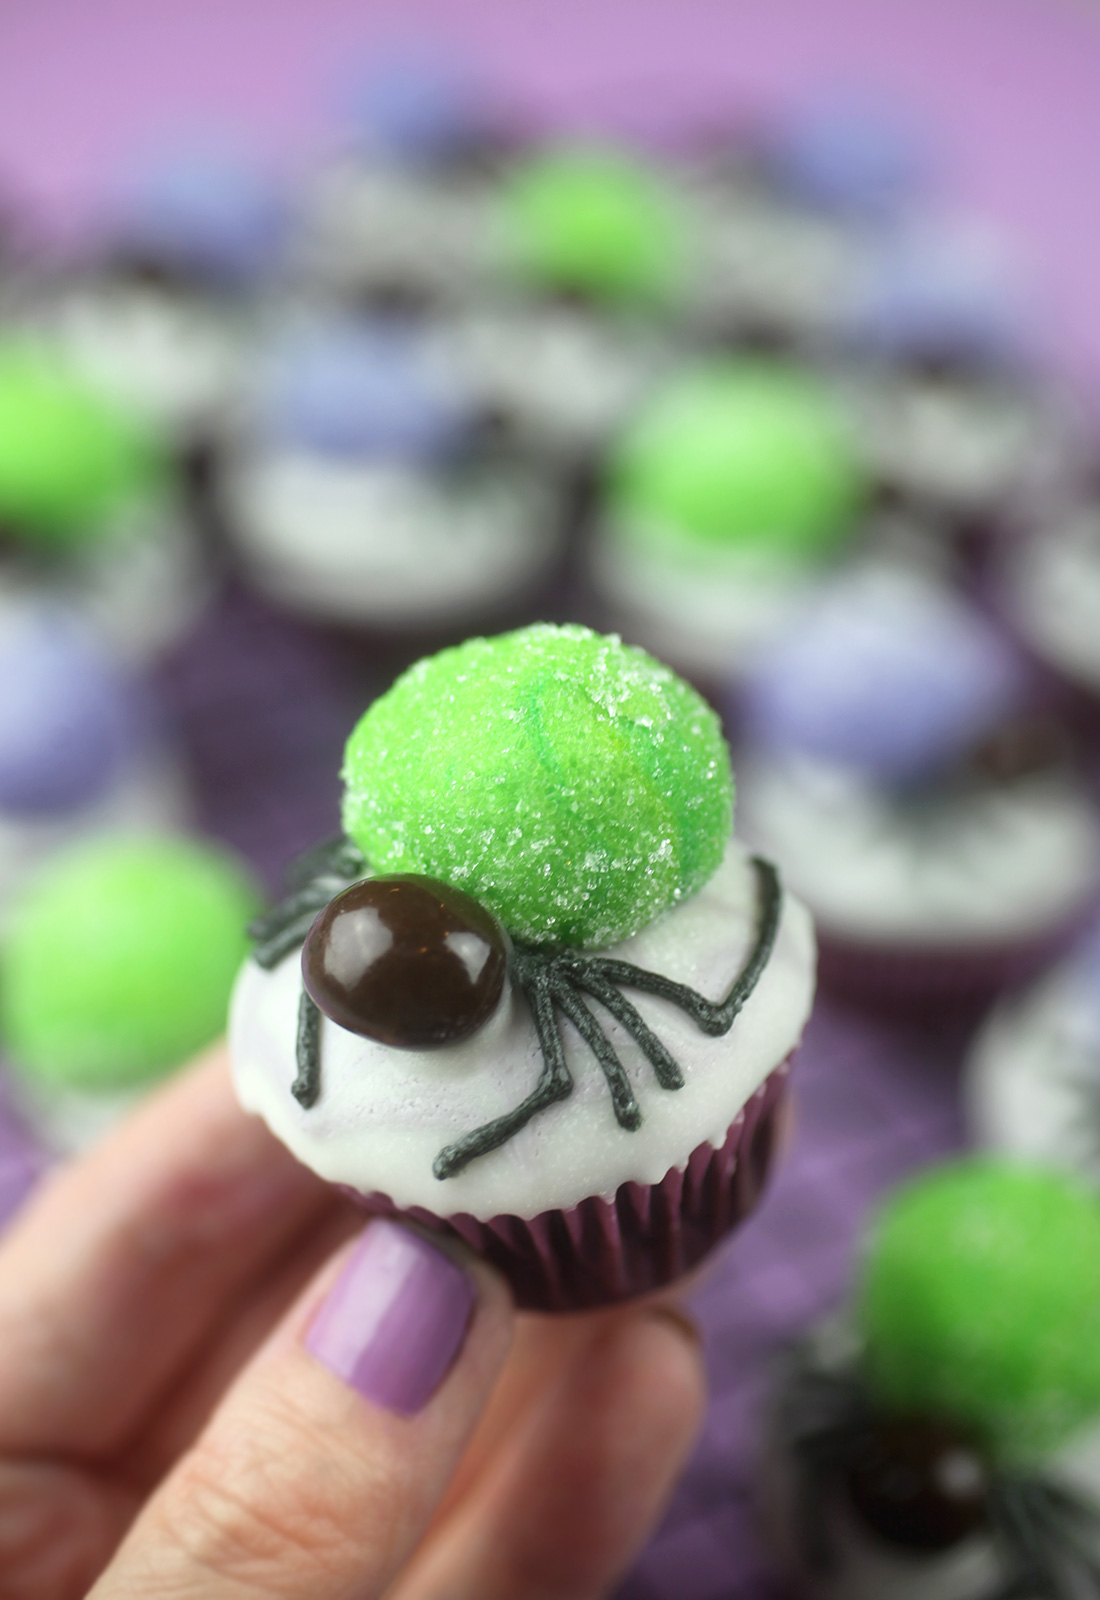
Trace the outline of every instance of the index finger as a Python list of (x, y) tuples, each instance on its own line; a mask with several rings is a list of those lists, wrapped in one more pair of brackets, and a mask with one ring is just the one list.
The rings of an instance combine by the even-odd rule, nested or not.
[(46, 1182), (0, 1243), (0, 1450), (8, 1453), (115, 1454), (138, 1429), (148, 1408), (195, 1352), (229, 1296), (265, 1268), (306, 1228), (337, 1202), (331, 1189), (295, 1161), (258, 1120), (242, 1114), (233, 1095), (225, 1052), (221, 1048), (150, 1099), (109, 1138)]

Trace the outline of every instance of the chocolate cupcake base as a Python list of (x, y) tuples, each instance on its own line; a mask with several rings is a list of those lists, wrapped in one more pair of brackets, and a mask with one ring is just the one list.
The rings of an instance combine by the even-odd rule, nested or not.
[(374, 1214), (405, 1217), (427, 1227), (456, 1234), (508, 1278), (519, 1309), (547, 1312), (569, 1312), (609, 1305), (657, 1290), (688, 1273), (729, 1233), (753, 1212), (766, 1186), (777, 1146), (781, 1110), (786, 1098), (792, 1054), (773, 1070), (737, 1115), (721, 1147), (703, 1144), (694, 1150), (683, 1168), (672, 1168), (658, 1184), (624, 1183), (610, 1200), (593, 1196), (571, 1209), (546, 1211), (528, 1220), (505, 1214), (483, 1221), (462, 1213), (443, 1218), (421, 1207), (404, 1210), (380, 1193), (355, 1197)]

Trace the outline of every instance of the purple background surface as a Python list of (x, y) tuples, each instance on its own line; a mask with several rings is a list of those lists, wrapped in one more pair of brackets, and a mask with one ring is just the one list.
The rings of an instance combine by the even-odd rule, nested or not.
[[(395, 12), (334, 0), (266, 5), (257, 0), (194, 0), (174, 8), (136, 0), (0, 0), (0, 173), (54, 224), (84, 216), (110, 174), (135, 155), (206, 123), (234, 133), (281, 167), (295, 167), (337, 134), (331, 86), (357, 48), (413, 32), (462, 42), (466, 55), (540, 118), (577, 125), (667, 130), (723, 112), (752, 114), (825, 84), (871, 85), (925, 122), (943, 157), (945, 199), (991, 216), (1032, 270), (1052, 345), (1100, 395), (1100, 208), (1094, 194), (1100, 131), (1100, 17), (1066, 0), (520, 0), (415, 0)], [(793, 1147), (765, 1206), (698, 1293), (714, 1390), (704, 1437), (665, 1523), (622, 1590), (622, 1600), (765, 1600), (772, 1592), (751, 1521), (754, 1422), (769, 1362), (780, 1344), (844, 1291), (863, 1213), (902, 1173), (960, 1142), (953, 1073), (958, 1041), (911, 1037), (818, 1008), (798, 1070), (799, 1124)], [(162, 674), (197, 775), (204, 824), (246, 852), (273, 883), (287, 857), (336, 825), (338, 757), (349, 725), (378, 683), (353, 650), (232, 596)], [(21, 1148), (0, 1138), (0, 1210), (31, 1175)]]

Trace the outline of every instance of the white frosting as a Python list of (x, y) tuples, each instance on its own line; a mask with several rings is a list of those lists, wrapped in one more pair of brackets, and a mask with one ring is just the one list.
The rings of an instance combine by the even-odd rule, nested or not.
[[(534, 1087), (543, 1064), (527, 1002), (508, 990), (487, 1028), (463, 1044), (429, 1052), (398, 1051), (342, 1030), (326, 1018), (322, 1031), (322, 1094), (308, 1112), (294, 1100), (296, 1018), (301, 990), (300, 959), (296, 952), (270, 974), (248, 961), (240, 974), (231, 1004), (229, 1037), (237, 1092), (245, 1108), (259, 1114), (299, 1159), (329, 1180), (390, 1195), (398, 1205), (489, 1218), (502, 1213), (530, 1217), (550, 1209), (569, 1209), (590, 1195), (610, 1197), (624, 1181), (654, 1184), (704, 1142), (720, 1147), (739, 1109), (798, 1042), (813, 1000), (814, 946), (810, 919), (799, 902), (786, 895), (777, 943), (760, 981), (727, 1035), (708, 1038), (678, 1008), (657, 998), (633, 993), (629, 996), (681, 1065), (686, 1082), (678, 1092), (660, 1089), (650, 1064), (620, 1025), (601, 1015), (638, 1098), (644, 1120), (635, 1133), (617, 1126), (601, 1070), (568, 1023), (562, 1027), (567, 1059), (575, 1084), (571, 1097), (538, 1114), (507, 1143), (442, 1182), (432, 1174), (432, 1160), (446, 1144), (516, 1107)], [(708, 885), (610, 953), (690, 985), (716, 1000), (728, 990), (750, 951), (756, 926), (756, 877), (741, 849), (734, 843)]]
[(85, 378), (111, 399), (172, 434), (186, 436), (220, 416), (231, 402), (243, 373), (246, 351), (244, 331), (228, 314), (196, 298), (168, 291), (106, 280), (66, 293), (48, 313), (49, 329)]
[(404, 284), (448, 297), (465, 294), (491, 267), (494, 204), (492, 182), (477, 176), (440, 175), (414, 166), (349, 161), (330, 168), (317, 183), (307, 205), (299, 243), (302, 269), (338, 289), (351, 290), (377, 285)]
[(485, 606), (521, 598), (534, 589), (558, 554), (560, 535), (554, 499), (546, 484), (530, 475), (501, 468), (461, 484), (391, 464), (347, 463), (289, 449), (268, 454), (244, 451), (225, 477), (224, 494), (231, 530), (256, 582), (270, 593), (302, 609), (340, 620), (400, 625), (460, 618)]
[(1086, 907), (1100, 883), (1100, 822), (1086, 794), (1067, 779), (1042, 777), (939, 802), (933, 812), (904, 812), (858, 774), (804, 758), (756, 759), (739, 765), (739, 823), (746, 838), (776, 860), (793, 890), (805, 899), (822, 928), (842, 937), (921, 945), (1004, 943), (1041, 934)]
[(572, 451), (600, 445), (619, 429), (666, 371), (672, 357), (667, 343), (649, 326), (581, 312), (564, 306), (484, 306), (457, 319), (442, 339), (464, 380), (484, 404), (500, 408), (536, 446)]
[(1093, 692), (1100, 691), (1100, 505), (1087, 505), (1009, 551), (1003, 568), (1001, 591), (1013, 621), (1037, 654)]
[(949, 383), (905, 373), (870, 380), (853, 388), (850, 398), (859, 444), (872, 470), (912, 493), (929, 496), (967, 512), (1002, 504), (1010, 494), (1051, 479), (1069, 447), (1064, 427), (1050, 402), (1033, 392), (988, 382)]
[(592, 585), (608, 607), (616, 630), (689, 676), (722, 678), (742, 667), (755, 651), (789, 624), (820, 578), (816, 568), (780, 562), (756, 552), (704, 551), (687, 555), (662, 547), (660, 541), (634, 537), (607, 523), (592, 542), (589, 559)]
[(1072, 962), (1062, 965), (1022, 998), (1006, 1001), (996, 1008), (974, 1041), (966, 1064), (963, 1087), (968, 1122), (977, 1143), (1076, 1171), (1100, 1188), (1100, 1008), (1087, 993), (1081, 973)]

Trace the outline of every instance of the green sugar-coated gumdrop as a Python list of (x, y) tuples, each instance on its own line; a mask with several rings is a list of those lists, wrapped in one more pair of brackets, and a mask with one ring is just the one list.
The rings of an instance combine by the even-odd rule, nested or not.
[(0, 343), (0, 524), (22, 540), (47, 548), (71, 548), (102, 536), (112, 517), (148, 490), (155, 479), (156, 465), (149, 441), (134, 421), (78, 379), (55, 352), (17, 338)]
[(882, 1403), (894, 1410), (928, 1412), (961, 1420), (980, 1430), (1005, 1457), (1023, 1459), (1045, 1453), (1100, 1413), (1100, 1201), (1071, 1177), (1035, 1168), (976, 1158), (938, 1169), (904, 1186), (886, 1205), (872, 1232), (858, 1305), (868, 1350), (868, 1376)]
[(732, 774), (718, 719), (694, 689), (644, 652), (579, 626), (538, 625), (492, 639), (475, 639), (417, 663), (367, 712), (351, 734), (345, 757), (344, 827), (376, 873), (427, 873), (472, 894), (520, 938), (592, 947), (612, 943), (642, 927), (665, 908), (702, 886), (718, 865), (730, 837), (733, 796)]
[(559, 148), (534, 157), (514, 171), (503, 193), (501, 223), (506, 249), (520, 272), (531, 281), (548, 288), (581, 293), (602, 300), (649, 303), (665, 300), (673, 291), (683, 266), (684, 232), (673, 197), (657, 175), (624, 155), (597, 148)]
[(258, 893), (244, 869), (219, 848), (186, 838), (151, 837), (91, 840), (53, 861), (17, 906), (3, 953), (0, 1016), (6, 1054), (23, 1074), (45, 1085), (96, 1091), (136, 1086), (178, 1065), (222, 1032), (233, 979), (250, 946), (244, 928), (258, 906)]
[(831, 391), (813, 375), (782, 363), (728, 360), (697, 368), (676, 379), (640, 414), (619, 445), (608, 474), (611, 508), (620, 526), (645, 538), (708, 549), (763, 550), (785, 559), (814, 560), (831, 553), (852, 531), (867, 489), (842, 414)]

